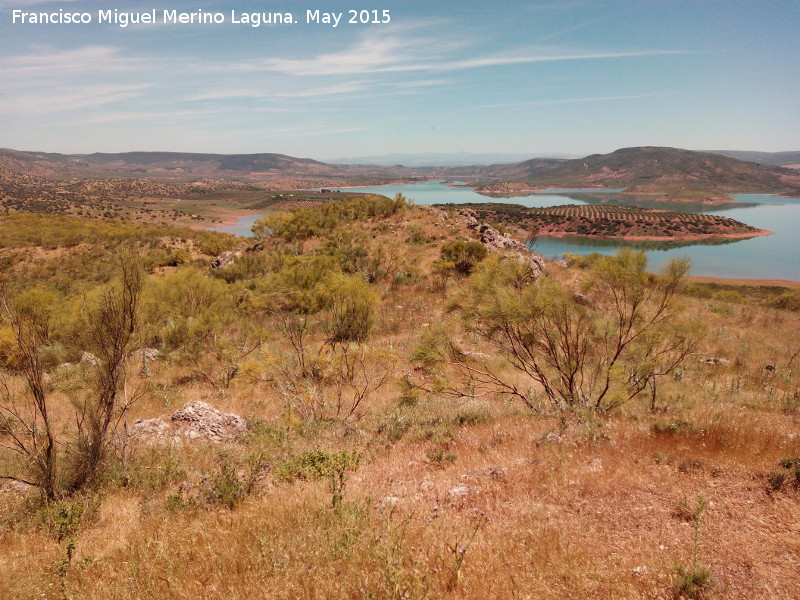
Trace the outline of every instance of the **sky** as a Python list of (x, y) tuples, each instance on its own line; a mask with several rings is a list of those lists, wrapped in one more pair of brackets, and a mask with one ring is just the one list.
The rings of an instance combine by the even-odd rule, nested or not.
[[(376, 2), (207, 0), (154, 2), (0, 0), (0, 147), (62, 153), (157, 151), (233, 153), (273, 152), (318, 159), (399, 153), (463, 152), (577, 156), (642, 145), (769, 151), (800, 150), (800, 1), (734, 0), (529, 1), (412, 0)], [(13, 22), (14, 10), (29, 13), (87, 13), (93, 21), (87, 24), (36, 24)], [(98, 23), (98, 10), (117, 9), (131, 14), (156, 10), (156, 23), (133, 25)], [(163, 10), (193, 13), (221, 13), (225, 22), (216, 24), (162, 23)], [(290, 12), (297, 23), (253, 26), (242, 22), (244, 13)], [(382, 23), (348, 24), (349, 9), (374, 9)], [(344, 13), (338, 25), (306, 22), (308, 12)]]

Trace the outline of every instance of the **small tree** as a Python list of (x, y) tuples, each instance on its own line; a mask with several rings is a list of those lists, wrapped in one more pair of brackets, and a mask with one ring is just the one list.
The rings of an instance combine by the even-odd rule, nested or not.
[[(579, 408), (607, 411), (628, 401), (655, 383), (655, 377), (666, 374), (677, 368), (699, 341), (700, 331), (676, 326), (675, 298), (689, 268), (687, 260), (672, 260), (660, 276), (646, 272), (647, 261), (644, 253), (625, 249), (612, 256), (599, 258), (592, 267), (587, 296), (581, 296), (579, 303), (573, 294), (551, 277), (542, 277), (531, 283), (519, 265), (503, 260), (492, 260), (479, 267), (465, 288), (450, 305), (450, 309), (459, 313), (468, 329), (491, 345), (518, 371), (537, 383), (552, 406), (563, 411)], [(494, 389), (520, 398), (531, 408), (537, 407), (532, 392), (506, 380), (497, 366), (451, 348), (448, 360), (469, 375), (473, 384)]]
[(99, 359), (99, 363), (94, 369), (92, 387), (83, 399), (77, 402), (77, 456), (74, 478), (71, 487), (75, 490), (81, 489), (96, 476), (105, 457), (112, 432), (127, 412), (136, 395), (129, 398), (119, 398), (125, 377), (125, 359), (131, 350), (138, 319), (139, 301), (142, 288), (143, 273), (137, 260), (130, 255), (121, 257), (121, 278), (107, 289), (95, 308), (88, 311), (86, 322), (87, 342)]
[(35, 302), (26, 302), (25, 294), (15, 299), (9, 298), (4, 284), (0, 281), (0, 305), (13, 330), (18, 359), (18, 366), (24, 375), (28, 392), (21, 401), (4, 377), (0, 382), (0, 417), (9, 441), (4, 447), (19, 456), (25, 464), (27, 474), (11, 475), (1, 473), (0, 478), (16, 480), (40, 488), (48, 500), (56, 499), (58, 493), (57, 480), (58, 451), (54, 425), (49, 407), (39, 349), (47, 341), (52, 321), (52, 312), (49, 306)]

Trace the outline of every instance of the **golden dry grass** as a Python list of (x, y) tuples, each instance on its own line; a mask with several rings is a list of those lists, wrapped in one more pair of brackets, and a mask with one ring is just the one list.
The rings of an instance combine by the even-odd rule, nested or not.
[[(238, 381), (223, 395), (191, 377), (186, 365), (154, 363), (149, 392), (131, 411), (129, 420), (168, 413), (194, 399), (259, 420), (263, 428), (245, 440), (224, 446), (197, 444), (151, 450), (141, 448), (123, 465), (112, 466), (107, 480), (89, 500), (75, 543), (76, 555), (59, 576), (67, 545), (53, 534), (53, 519), (32, 497), (0, 492), (0, 598), (185, 599), (353, 599), (357, 598), (540, 599), (675, 598), (680, 569), (697, 560), (710, 568), (709, 598), (800, 598), (800, 490), (771, 490), (767, 477), (783, 457), (800, 456), (800, 369), (797, 314), (720, 301), (684, 298), (684, 316), (703, 322), (709, 331), (698, 354), (689, 359), (679, 378), (665, 378), (659, 387), (659, 413), (648, 412), (645, 399), (632, 402), (609, 416), (575, 419), (562, 431), (557, 418), (499, 398), (468, 399), (429, 395), (402, 404), (400, 388), (393, 384), (372, 395), (361, 418), (347, 422), (297, 422), (287, 417), (281, 392), (268, 381)], [(442, 318), (444, 294), (427, 277), (384, 290), (372, 344), (390, 345), (399, 358), (395, 380), (414, 367), (408, 360), (423, 331)], [(333, 510), (327, 480), (282, 482), (274, 473), (283, 460), (312, 448), (359, 451), (364, 456), (358, 469), (348, 473), (344, 504)], [(244, 471), (249, 459), (261, 452), (273, 468), (233, 510), (209, 503), (204, 493), (223, 453)], [(405, 242), (410, 224), (438, 242), (421, 244), (410, 256), (423, 274), (443, 239), (464, 232), (428, 214), (395, 219), (385, 238)], [(691, 516), (700, 498), (709, 501), (697, 529)], [(56, 397), (62, 419), (69, 414), (68, 394)], [(277, 355), (288, 352), (284, 343), (273, 339), (269, 348)], [(575, 272), (555, 269), (556, 277), (572, 283)], [(711, 357), (725, 358), (730, 364), (708, 365), (699, 361)], [(143, 381), (133, 375), (131, 389)]]

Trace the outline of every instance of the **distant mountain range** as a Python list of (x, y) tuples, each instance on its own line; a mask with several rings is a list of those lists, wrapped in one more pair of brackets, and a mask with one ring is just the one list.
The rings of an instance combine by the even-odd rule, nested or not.
[[(404, 154), (391, 154), (331, 159), (327, 162), (334, 164), (361, 164), (384, 165), (401, 165), (407, 167), (459, 167), (482, 166), (501, 164), (511, 164), (521, 162), (530, 158), (530, 154), (490, 153), (426, 153)], [(541, 155), (554, 158), (574, 158), (578, 155), (547, 153)]]
[(348, 176), (365, 177), (385, 177), (395, 174), (398, 169), (383, 167), (331, 165), (307, 158), (297, 158), (281, 154), (269, 153), (228, 155), (222, 154), (155, 152), (98, 153), (83, 155), (68, 155), (52, 153), (26, 152), (0, 148), (0, 166), (18, 172), (49, 177), (123, 177), (156, 178), (167, 181), (187, 181), (203, 178), (250, 180), (281, 178), (319, 178)]
[(476, 165), (415, 166), (360, 164), (335, 164), (271, 153), (226, 155), (222, 154), (156, 152), (99, 153), (83, 155), (70, 155), (0, 149), (0, 169), (54, 179), (82, 178), (89, 179), (128, 178), (149, 179), (167, 182), (187, 182), (205, 178), (229, 181), (267, 181), (282, 180), (314, 182), (329, 186), (385, 183), (398, 180), (457, 179), (483, 184), (501, 185), (510, 182), (517, 186), (600, 187), (623, 188), (627, 191), (641, 193), (666, 192), (666, 197), (696, 192), (710, 196), (740, 192), (800, 193), (800, 171), (762, 163), (766, 161), (794, 160), (800, 152), (772, 153), (743, 153), (748, 156), (757, 154), (762, 162), (744, 161), (720, 153), (700, 152), (664, 147), (634, 147), (577, 159), (557, 158), (535, 158), (519, 162)]

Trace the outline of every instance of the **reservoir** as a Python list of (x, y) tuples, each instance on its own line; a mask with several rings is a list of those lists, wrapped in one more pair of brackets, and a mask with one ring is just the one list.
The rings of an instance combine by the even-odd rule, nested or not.
[[(689, 257), (693, 263), (692, 275), (728, 278), (800, 280), (800, 199), (758, 194), (736, 194), (734, 202), (716, 205), (657, 202), (648, 197), (618, 194), (618, 190), (548, 190), (514, 198), (490, 198), (476, 193), (472, 188), (450, 185), (439, 182), (418, 183), (358, 188), (341, 188), (343, 192), (375, 193), (390, 197), (401, 193), (420, 205), (494, 202), (517, 204), (533, 207), (545, 207), (569, 204), (617, 204), (686, 212), (699, 212), (732, 218), (757, 228), (773, 231), (773, 235), (741, 240), (726, 240), (718, 242), (627, 242), (615, 240), (602, 240), (572, 236), (556, 238), (541, 236), (530, 244), (534, 250), (547, 258), (560, 259), (566, 253), (587, 254), (593, 252), (609, 254), (622, 245), (645, 249), (653, 269), (672, 257)], [(237, 225), (213, 229), (249, 236), (252, 224), (259, 216), (243, 217)]]

